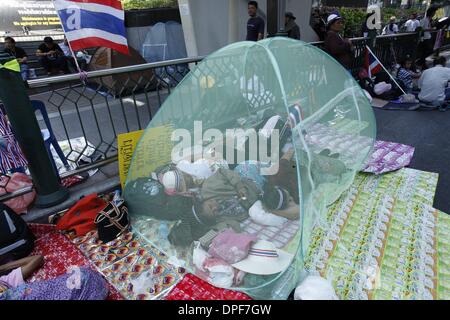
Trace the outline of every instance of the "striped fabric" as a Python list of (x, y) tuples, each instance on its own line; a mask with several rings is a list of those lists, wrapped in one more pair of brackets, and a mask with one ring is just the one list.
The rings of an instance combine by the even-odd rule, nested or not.
[(297, 105), (294, 105), (289, 107), (289, 116), (292, 122), (292, 127), (294, 127), (301, 122), (301, 121), (304, 118), (302, 109)]
[(124, 54), (129, 54), (124, 21), (124, 12), (120, 0), (54, 0), (54, 4), (59, 16), (67, 38), (73, 51), (78, 51), (82, 49), (93, 47), (107, 47)]
[(5, 140), (5, 145), (0, 148), (0, 171), (4, 174), (8, 173), (11, 169), (15, 169), (27, 166), (27, 161), (24, 156), (15, 138), (10, 125), (7, 120), (4, 112), (0, 106), (0, 136)]
[(413, 79), (410, 71), (403, 68), (400, 68), (398, 72), (397, 78), (403, 82), (407, 89), (412, 89), (413, 87)]

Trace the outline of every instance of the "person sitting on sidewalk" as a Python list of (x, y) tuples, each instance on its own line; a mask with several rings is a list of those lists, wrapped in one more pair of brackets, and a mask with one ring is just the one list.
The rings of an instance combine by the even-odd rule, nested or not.
[(63, 51), (58, 44), (57, 45), (51, 37), (45, 37), (43, 42), (38, 48), (36, 54), (39, 58), (39, 60), (46, 71), (47, 75), (51, 75), (55, 73), (60, 73), (62, 72), (66, 74), (70, 73), (67, 64), (67, 59), (65, 56)]
[(4, 52), (16, 58), (20, 66), (20, 70), (22, 78), (24, 81), (28, 80), (28, 72), (29, 70), (27, 62), (28, 57), (27, 56), (26, 52), (21, 48), (16, 46), (16, 42), (14, 38), (10, 37), (5, 37), (4, 42), (5, 40), (5, 47)]
[(416, 79), (420, 78), (421, 74), (417, 72), (415, 72), (412, 68), (413, 60), (408, 55), (401, 63), (401, 65), (397, 73), (397, 77), (400, 83), (400, 84), (405, 91), (406, 93), (410, 94), (413, 92), (414, 84), (414, 79)]
[(450, 80), (450, 68), (445, 67), (446, 65), (446, 58), (441, 56), (434, 61), (434, 67), (429, 69), (425, 70), (419, 80), (419, 86), (421, 89), (418, 97), (420, 101), (434, 106), (439, 108), (441, 111), (445, 111), (447, 107), (447, 101), (450, 100), (450, 88), (447, 87), (448, 83)]

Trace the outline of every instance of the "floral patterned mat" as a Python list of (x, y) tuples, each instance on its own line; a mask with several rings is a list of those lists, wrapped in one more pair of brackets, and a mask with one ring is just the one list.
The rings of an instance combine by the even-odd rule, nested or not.
[(165, 255), (158, 250), (142, 241), (139, 236), (131, 232), (125, 234), (113, 241), (103, 245), (98, 239), (96, 231), (92, 231), (84, 236), (76, 238), (72, 237), (71, 240), (80, 250), (118, 291), (125, 299), (134, 300), (147, 300), (160, 299), (164, 297), (182, 277), (185, 273), (185, 269), (175, 267), (169, 264)]

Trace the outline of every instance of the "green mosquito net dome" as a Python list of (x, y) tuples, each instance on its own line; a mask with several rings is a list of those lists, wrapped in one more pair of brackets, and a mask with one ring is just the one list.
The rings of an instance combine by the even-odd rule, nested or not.
[(208, 56), (190, 72), (169, 96), (144, 132), (135, 150), (124, 190), (124, 196), (129, 209), (134, 230), (146, 241), (164, 252), (170, 261), (216, 286), (243, 291), (255, 298), (284, 300), (302, 277), (303, 264), (314, 226), (326, 227), (326, 207), (335, 201), (351, 184), (357, 171), (361, 169), (373, 146), (376, 129), (372, 109), (364, 93), (346, 70), (322, 50), (306, 43), (285, 38), (272, 38), (258, 42), (241, 42), (230, 45)]

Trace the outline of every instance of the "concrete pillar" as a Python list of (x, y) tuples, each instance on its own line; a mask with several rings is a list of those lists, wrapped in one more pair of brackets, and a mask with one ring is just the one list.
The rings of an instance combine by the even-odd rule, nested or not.
[(285, 28), (285, 13), (287, 12), (286, 7), (286, 0), (278, 0), (278, 33), (280, 34), (284, 34)]
[(278, 4), (278, 0), (267, 0), (267, 35), (268, 37), (272, 37), (276, 35), (278, 31), (279, 9)]
[(198, 56), (198, 50), (197, 43), (196, 34), (194, 26), (193, 17), (191, 10), (191, 3), (190, 5), (191, 0), (178, 0), (179, 7), (181, 20), (182, 24), (186, 47), (188, 57)]
[(240, 7), (238, 2), (242, 0), (228, 0), (229, 9), (228, 14), (228, 44), (233, 43), (239, 41), (239, 25), (238, 21), (240, 13), (239, 10)]
[(310, 25), (311, 12), (313, 0), (287, 0), (286, 7), (286, 11), (292, 11), (297, 18), (296, 23), (299, 25), (301, 33), (301, 40), (307, 42), (313, 42), (319, 40), (317, 35)]

